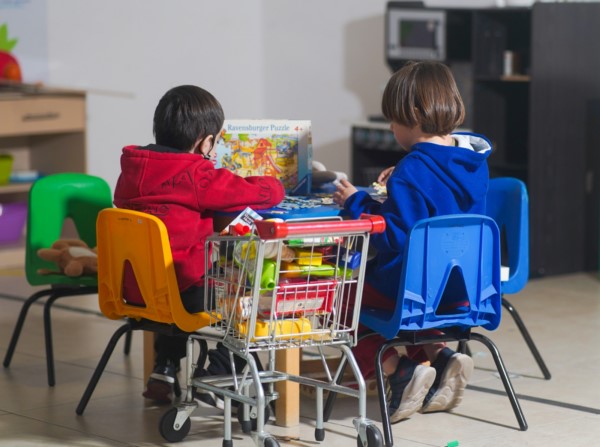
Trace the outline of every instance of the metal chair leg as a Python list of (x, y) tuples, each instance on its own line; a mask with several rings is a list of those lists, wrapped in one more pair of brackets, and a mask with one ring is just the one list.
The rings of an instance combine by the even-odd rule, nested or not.
[(31, 295), (23, 304), (16, 324), (2, 365), (7, 368), (9, 367), (18, 341), (30, 306), (39, 299), (45, 296), (53, 294), (53, 289), (44, 289), (46, 290), (39, 291)]
[(125, 355), (129, 355), (130, 354), (132, 339), (132, 331), (128, 331), (125, 335), (126, 336), (124, 346), (124, 353)]
[(378, 396), (382, 421), (382, 426), (384, 434), (385, 446), (388, 447), (393, 447), (393, 438), (386, 400), (386, 395), (384, 378), (382, 361), (383, 353), (389, 348), (396, 345), (392, 343), (384, 343), (379, 349), (376, 355), (375, 366), (376, 364), (376, 379), (378, 391)]
[(540, 354), (523, 321), (517, 311), (508, 300), (507, 301), (503, 296), (502, 301), (502, 306), (510, 313), (514, 320), (537, 363), (542, 372), (545, 379), (548, 380), (551, 378), (551, 374)]
[(64, 295), (52, 294), (45, 303), (44, 308), (44, 324), (45, 342), (46, 354), (47, 372), (48, 386), (55, 386), (55, 376), (53, 354), (53, 350), (52, 333), (50, 313), (51, 307), (55, 300)]
[(117, 329), (109, 341), (101, 358), (85, 390), (77, 407), (76, 412), (78, 415), (82, 415), (93, 393), (117, 343), (123, 334), (133, 331), (130, 323), (126, 323)]
[(528, 426), (513, 388), (508, 374), (496, 345), (487, 337), (482, 334), (471, 332), (471, 338), (482, 343), (490, 350), (509, 399), (518, 422), (521, 430), (526, 432)]
[(472, 353), (468, 345), (468, 342), (466, 341), (459, 341), (457, 349), (458, 352), (465, 354), (471, 357), (472, 357)]

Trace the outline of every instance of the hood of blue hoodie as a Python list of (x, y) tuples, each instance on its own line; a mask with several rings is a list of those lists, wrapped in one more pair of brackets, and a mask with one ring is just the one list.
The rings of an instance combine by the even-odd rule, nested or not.
[[(457, 142), (459, 146), (445, 146), (432, 143), (418, 143), (412, 147), (410, 152), (398, 165), (392, 178), (400, 178), (422, 194), (430, 207), (431, 215), (446, 214), (457, 212), (485, 212), (485, 199), (489, 177), (487, 159), (491, 152), (492, 147), (490, 142), (483, 136), (470, 133), (456, 133), (452, 135)], [(459, 209), (445, 209), (445, 201), (440, 199), (444, 194), (443, 190), (450, 192), (454, 198)], [(394, 180), (387, 187), (393, 187)]]

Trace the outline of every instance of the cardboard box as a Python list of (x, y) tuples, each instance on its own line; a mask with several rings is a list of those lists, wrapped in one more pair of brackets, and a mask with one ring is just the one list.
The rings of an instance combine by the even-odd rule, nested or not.
[(217, 156), (217, 168), (226, 168), (244, 177), (259, 175), (267, 175), (274, 176), (280, 179), (289, 195), (306, 195), (310, 194), (312, 175), (312, 147), (311, 122), (306, 120), (226, 120), (220, 143), (216, 146)]

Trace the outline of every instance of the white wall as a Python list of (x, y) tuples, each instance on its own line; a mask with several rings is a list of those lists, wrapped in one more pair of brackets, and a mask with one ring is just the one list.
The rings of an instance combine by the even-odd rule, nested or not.
[(105, 178), (114, 187), (119, 170), (120, 149), (126, 144), (146, 144), (152, 142), (152, 115), (160, 96), (172, 86), (187, 83), (200, 85), (213, 93), (221, 102), (228, 118), (299, 118), (312, 120), (315, 157), (334, 170), (350, 171), (350, 124), (379, 111), (380, 91), (389, 74), (383, 55), (383, 17), (386, 0), (222, 0), (218, 1), (202, 0), (63, 0), (48, 2), (48, 52), (50, 64), (49, 85), (88, 89), (88, 172)]
[(267, 85), (265, 97), (265, 113), (276, 116), (311, 119), (313, 123), (313, 142), (315, 159), (321, 161), (329, 168), (350, 173), (350, 127), (353, 122), (366, 120), (367, 115), (378, 114), (380, 109), (380, 90), (391, 73), (384, 62), (383, 19), (386, 1), (382, 0), (302, 0), (265, 0), (265, 10), (263, 36), (266, 67), (265, 78)]

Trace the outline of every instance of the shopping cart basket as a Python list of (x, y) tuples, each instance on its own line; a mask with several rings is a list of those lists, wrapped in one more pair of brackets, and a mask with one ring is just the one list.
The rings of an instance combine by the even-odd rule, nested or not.
[[(239, 402), (238, 417), (244, 432), (251, 433), (256, 446), (279, 446), (276, 438), (264, 431), (270, 403), (278, 397), (274, 387), (275, 382), (287, 380), (315, 387), (317, 408), (315, 437), (319, 442), (324, 439), (323, 416), (323, 389), (357, 397), (359, 417), (353, 420), (360, 446), (377, 447), (383, 444), (381, 433), (372, 421), (366, 418), (366, 386), (350, 348), (356, 343), (359, 313), (370, 234), (385, 231), (385, 222), (380, 216), (362, 216), (356, 220), (287, 222), (257, 221), (250, 234), (243, 236), (216, 236), (206, 239), (206, 307), (214, 309), (213, 316), (217, 322), (213, 325), (214, 335), (192, 334), (188, 341), (186, 379), (187, 391), (185, 400), (164, 414), (160, 422), (160, 432), (166, 440), (173, 442), (183, 440), (190, 430), (190, 417), (197, 405), (193, 398), (192, 389), (202, 392), (212, 392), (224, 400), (224, 446), (231, 447), (231, 400)], [(229, 350), (232, 375), (194, 377), (193, 342), (195, 338), (219, 341)], [(275, 350), (314, 347), (321, 357), (326, 379), (320, 380), (275, 370)], [(356, 388), (338, 384), (342, 370), (330, 371), (323, 350), (325, 346), (338, 348), (351, 366), (357, 384)], [(263, 352), (269, 357), (264, 370), (256, 360), (256, 354)], [(234, 356), (244, 359), (246, 365), (240, 372), (235, 369)]]

